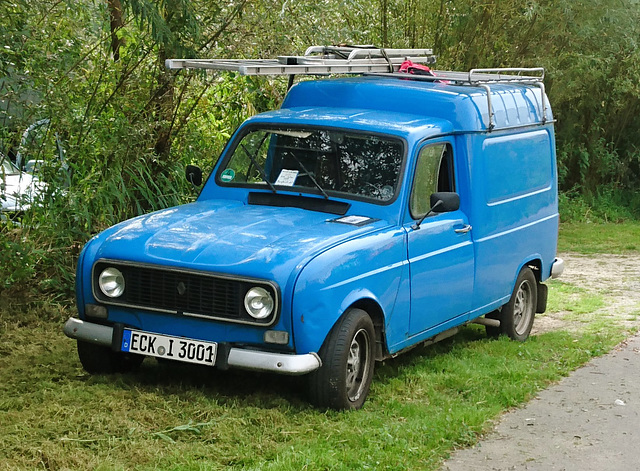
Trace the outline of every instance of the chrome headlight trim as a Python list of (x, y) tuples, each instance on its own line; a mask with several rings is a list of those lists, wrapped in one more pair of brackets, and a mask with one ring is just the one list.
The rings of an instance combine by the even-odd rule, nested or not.
[(101, 291), (104, 295), (110, 298), (118, 298), (124, 293), (125, 287), (125, 280), (121, 271), (114, 267), (108, 267), (101, 272), (98, 278), (98, 284)]
[(265, 319), (270, 316), (274, 309), (275, 303), (271, 294), (264, 287), (253, 287), (245, 293), (244, 304), (245, 309), (250, 316), (258, 320)]

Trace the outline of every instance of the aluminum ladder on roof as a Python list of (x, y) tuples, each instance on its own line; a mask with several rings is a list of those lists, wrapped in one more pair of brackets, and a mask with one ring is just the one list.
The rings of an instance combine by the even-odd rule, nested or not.
[(245, 75), (296, 75), (353, 74), (397, 72), (404, 61), (409, 60), (415, 63), (424, 64), (432, 64), (436, 62), (431, 49), (396, 49), (376, 48), (372, 46), (313, 46), (308, 48), (303, 56), (280, 56), (275, 59), (166, 59), (165, 66), (169, 69), (202, 69), (232, 71)]

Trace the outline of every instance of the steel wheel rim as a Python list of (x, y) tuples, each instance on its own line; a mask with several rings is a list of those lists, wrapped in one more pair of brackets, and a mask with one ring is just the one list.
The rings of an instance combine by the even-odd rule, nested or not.
[(370, 342), (369, 333), (364, 329), (359, 329), (353, 337), (349, 347), (346, 368), (346, 387), (348, 399), (352, 402), (357, 401), (363, 393), (364, 388), (367, 382), (370, 369), (369, 367), (371, 360), (369, 353), (370, 351)]
[(531, 319), (533, 315), (532, 294), (532, 288), (531, 284), (528, 280), (524, 280), (520, 285), (516, 293), (513, 310), (514, 322), (514, 327), (517, 334), (522, 335), (526, 333)]

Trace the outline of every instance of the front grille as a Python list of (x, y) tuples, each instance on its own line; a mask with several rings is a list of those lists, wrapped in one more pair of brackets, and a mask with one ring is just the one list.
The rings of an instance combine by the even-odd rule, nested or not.
[[(180, 315), (198, 316), (235, 322), (269, 325), (273, 322), (277, 313), (277, 308), (267, 319), (257, 320), (251, 317), (244, 309), (244, 296), (249, 289), (255, 286), (260, 286), (270, 291), (277, 305), (277, 293), (272, 285), (263, 281), (229, 278), (205, 273), (145, 265), (126, 264), (121, 262), (100, 261), (94, 265), (93, 276), (94, 296), (103, 303), (173, 313)], [(102, 293), (98, 285), (98, 277), (106, 267), (115, 267), (121, 271), (125, 280), (125, 289), (123, 295), (117, 298), (109, 298)]]
[(125, 275), (126, 290), (124, 296), (125, 302), (139, 306), (154, 307), (179, 313), (188, 312), (204, 315), (218, 316), (235, 318), (239, 316), (239, 309), (241, 305), (240, 283), (236, 281), (202, 276), (193, 274), (149, 269), (137, 267), (127, 267)]

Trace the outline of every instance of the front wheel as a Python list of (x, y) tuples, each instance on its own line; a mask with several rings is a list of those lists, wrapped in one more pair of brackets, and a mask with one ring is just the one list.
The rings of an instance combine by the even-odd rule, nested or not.
[(533, 325), (537, 304), (537, 283), (534, 274), (530, 268), (524, 267), (519, 274), (511, 297), (508, 303), (501, 308), (500, 315), (501, 324), (500, 327), (502, 333), (517, 341), (525, 341), (529, 336)]
[(309, 389), (311, 402), (318, 406), (340, 410), (360, 409), (368, 394), (373, 375), (374, 365), (375, 331), (370, 317), (365, 311), (358, 309), (350, 309), (333, 328), (320, 350), (319, 355), (322, 361), (322, 367), (309, 375)]

